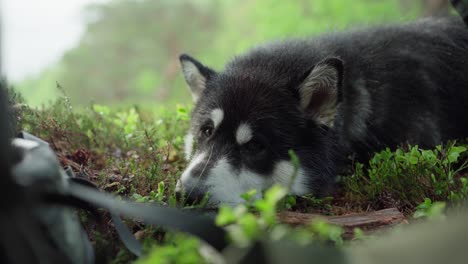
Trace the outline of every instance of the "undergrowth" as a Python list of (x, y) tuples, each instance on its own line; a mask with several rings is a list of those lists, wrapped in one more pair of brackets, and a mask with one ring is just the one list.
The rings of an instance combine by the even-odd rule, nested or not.
[(467, 168), (468, 162), (466, 150), (466, 146), (456, 144), (452, 142), (445, 145), (441, 145), (432, 150), (423, 150), (414, 145), (392, 151), (387, 149), (378, 153), (365, 165), (358, 163), (354, 165), (354, 174), (341, 178), (346, 194), (346, 200), (355, 204), (370, 205), (375, 208), (394, 206), (404, 209), (413, 209), (426, 198), (436, 201), (448, 201), (456, 203), (468, 198), (468, 178), (462, 177), (463, 171)]
[[(320, 241), (340, 246), (345, 244), (342, 237), (343, 230), (320, 219), (300, 228), (293, 228), (280, 223), (277, 212), (286, 210), (313, 211), (325, 214), (347, 213), (396, 207), (406, 212), (409, 217), (430, 217), (440, 214), (446, 204), (456, 204), (468, 197), (468, 180), (466, 170), (468, 157), (466, 145), (452, 142), (427, 151), (414, 146), (405, 146), (394, 151), (386, 150), (376, 154), (367, 164), (354, 163), (349, 174), (340, 176), (339, 189), (335, 196), (319, 199), (312, 196), (296, 197), (290, 196), (284, 187), (275, 186), (265, 191), (262, 200), (253, 200), (257, 191), (250, 191), (242, 196), (246, 203), (233, 208), (221, 206), (215, 222), (229, 230), (231, 244), (246, 248), (258, 239), (289, 239), (300, 244), (306, 244), (312, 241)], [(14, 95), (19, 129), (25, 130), (47, 141), (56, 152), (62, 165), (71, 166), (76, 173), (93, 181), (103, 190), (142, 202), (150, 202), (173, 206), (182, 206), (175, 200), (175, 183), (186, 163), (183, 159), (183, 136), (188, 127), (190, 107), (180, 106), (173, 110), (159, 109), (156, 113), (153, 108), (135, 107), (118, 108), (92, 104), (88, 107), (75, 110), (66, 97), (40, 109), (33, 109), (24, 104), (20, 96)], [(147, 257), (140, 259), (137, 263), (196, 263), (206, 261), (206, 257), (200, 252), (201, 242), (182, 234), (165, 232), (157, 228), (146, 227), (140, 223), (128, 221), (138, 239), (143, 240), (148, 253)], [(134, 259), (118, 241), (112, 227), (108, 226), (102, 229), (86, 215), (82, 215), (82, 220), (96, 247), (99, 262), (125, 263)], [(356, 230), (355, 237), (364, 237), (362, 230)]]

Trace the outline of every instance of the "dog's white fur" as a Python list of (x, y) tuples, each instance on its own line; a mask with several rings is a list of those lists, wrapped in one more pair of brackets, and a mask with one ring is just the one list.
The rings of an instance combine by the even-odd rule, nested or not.
[[(293, 179), (295, 168), (291, 162), (283, 160), (276, 163), (273, 170), (272, 175), (261, 175), (250, 170), (244, 166), (238, 169), (234, 168), (228, 161), (227, 157), (219, 157), (213, 166), (206, 171), (203, 169), (201, 173), (206, 175), (202, 180), (200, 175), (194, 175), (192, 171), (197, 166), (208, 163), (212, 157), (206, 153), (197, 153), (192, 157), (194, 137), (190, 131), (185, 137), (185, 155), (187, 160), (191, 160), (188, 166), (177, 183), (176, 190), (190, 193), (191, 189), (196, 188), (200, 184), (207, 188), (207, 192), (211, 193), (208, 204), (215, 205), (220, 203), (230, 205), (234, 205), (244, 202), (240, 195), (252, 189), (257, 189), (256, 199), (261, 197), (262, 190), (269, 188), (274, 184), (279, 184), (286, 187), (291, 186), (291, 194), (302, 195), (308, 193), (308, 190), (304, 184), (306, 182), (304, 170), (299, 168), (295, 178)], [(253, 132), (251, 128), (247, 123), (243, 122), (238, 127), (235, 133), (236, 140), (239, 145), (243, 145), (251, 140), (253, 136)], [(224, 111), (219, 108), (214, 108), (210, 114), (215, 129), (219, 127), (224, 118)]]
[(223, 110), (219, 108), (214, 108), (216, 109), (213, 109), (210, 115), (210, 116), (212, 120), (214, 125), (214, 129), (216, 129), (220, 125), (224, 118), (224, 112)]
[(250, 141), (253, 136), (253, 134), (252, 130), (249, 125), (245, 123), (241, 123), (237, 129), (236, 132), (236, 140), (239, 145), (242, 145)]
[(290, 161), (283, 160), (276, 163), (272, 176), (275, 182), (280, 184), (284, 186), (288, 186), (291, 184), (291, 189), (291, 193), (297, 195), (304, 195), (310, 192), (305, 185), (306, 181), (306, 175), (303, 169), (299, 168), (296, 175), (294, 180), (292, 183), (291, 182), (293, 179), (295, 167)]
[(198, 165), (202, 163), (206, 164), (211, 157), (204, 153), (196, 154), (183, 174), (177, 184), (176, 189), (179, 191), (185, 190), (188, 194), (192, 188), (196, 188), (199, 183), (206, 187), (210, 195), (208, 204), (213, 205), (221, 204), (234, 205), (244, 202), (240, 195), (252, 189), (256, 189), (257, 193), (255, 199), (261, 198), (261, 192), (275, 184), (279, 184), (286, 187), (291, 186), (291, 193), (297, 195), (303, 195), (308, 193), (308, 190), (304, 184), (305, 180), (305, 173), (300, 167), (293, 182), (291, 183), (294, 172), (294, 167), (292, 163), (285, 160), (277, 162), (271, 175), (261, 175), (243, 167), (237, 170), (231, 165), (225, 157), (221, 157), (207, 173), (204, 179), (200, 179), (200, 175), (193, 175), (192, 170)]
[(190, 131), (184, 138), (184, 150), (185, 158), (188, 162), (190, 160), (193, 153), (194, 137), (192, 133)]
[[(317, 64), (299, 88), (300, 100), (300, 108), (318, 122), (328, 126), (332, 128), (337, 112), (336, 104), (337, 100), (337, 85), (339, 77), (335, 68), (325, 64)], [(326, 95), (324, 99), (315, 111), (311, 111), (307, 110), (315, 93), (322, 93)]]
[(215, 165), (208, 173), (205, 184), (208, 188), (208, 192), (210, 193), (209, 204), (215, 204), (220, 203), (230, 205), (234, 205), (244, 202), (240, 195), (252, 189), (257, 189), (256, 199), (261, 197), (261, 187), (269, 185), (267, 178), (242, 168), (238, 174), (237, 174), (232, 166), (228, 162), (226, 158), (220, 158)]
[(198, 184), (199, 178), (202, 175), (192, 175), (192, 170), (199, 164), (203, 162), (207, 162), (205, 161), (206, 155), (206, 153), (197, 153), (191, 161), (186, 169), (181, 176), (180, 180), (177, 182), (176, 191), (184, 191), (184, 190), (188, 191), (197, 184)]
[(183, 61), (182, 64), (182, 68), (186, 82), (187, 82), (191, 92), (193, 99), (194, 102), (197, 102), (201, 94), (205, 88), (206, 86), (206, 79), (200, 72), (196, 65), (189, 61)]

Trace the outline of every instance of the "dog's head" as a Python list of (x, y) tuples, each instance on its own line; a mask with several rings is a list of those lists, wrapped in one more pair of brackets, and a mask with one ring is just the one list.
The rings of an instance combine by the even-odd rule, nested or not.
[[(191, 127), (185, 139), (185, 151), (189, 164), (177, 184), (178, 191), (183, 191), (188, 197), (199, 198), (208, 193), (210, 206), (220, 203), (235, 204), (242, 202), (240, 195), (252, 189), (256, 189), (258, 193), (276, 183), (291, 187), (292, 194), (321, 193), (333, 178), (334, 170), (330, 155), (330, 138), (328, 133), (336, 113), (336, 105), (342, 73), (342, 62), (336, 58), (326, 59), (301, 72), (288, 73), (266, 64), (242, 61), (235, 61), (227, 66), (224, 72), (215, 72), (189, 56), (183, 54), (180, 59), (184, 76), (196, 104), (192, 114)], [(301, 165), (296, 174), (294, 165), (290, 162), (289, 150), (293, 150), (299, 158)]]

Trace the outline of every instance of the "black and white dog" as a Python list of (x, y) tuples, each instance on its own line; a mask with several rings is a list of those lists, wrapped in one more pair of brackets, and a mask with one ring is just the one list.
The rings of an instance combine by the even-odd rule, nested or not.
[(223, 71), (216, 72), (186, 54), (180, 57), (183, 72), (196, 104), (192, 114), (191, 128), (186, 138), (186, 154), (190, 162), (177, 184), (177, 189), (184, 192), (190, 197), (198, 197), (210, 192), (209, 205), (221, 203), (234, 204), (242, 202), (240, 195), (251, 189), (262, 190), (276, 183), (288, 186), (294, 171), (287, 151), (292, 149), (299, 158), (301, 166), (292, 184), (291, 192), (298, 195), (309, 194), (321, 195), (327, 192), (335, 179), (338, 162), (351, 153), (362, 159), (372, 153), (385, 147), (394, 147), (403, 143), (417, 144), (422, 147), (430, 147), (450, 139), (468, 137), (468, 29), (461, 19), (455, 18), (428, 18), (403, 25), (384, 26), (349, 32), (327, 34), (318, 38), (281, 41), (259, 46), (229, 62)]

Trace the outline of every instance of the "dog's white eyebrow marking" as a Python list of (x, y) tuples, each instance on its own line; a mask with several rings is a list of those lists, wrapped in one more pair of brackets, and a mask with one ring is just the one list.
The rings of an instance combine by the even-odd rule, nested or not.
[(251, 140), (251, 139), (253, 135), (252, 130), (249, 125), (245, 123), (241, 123), (237, 129), (236, 134), (236, 140), (239, 145), (245, 144), (246, 143)]
[(220, 124), (223, 120), (224, 116), (224, 112), (223, 110), (219, 108), (216, 108), (212, 110), (211, 114), (211, 118), (214, 124), (214, 128), (216, 129)]

